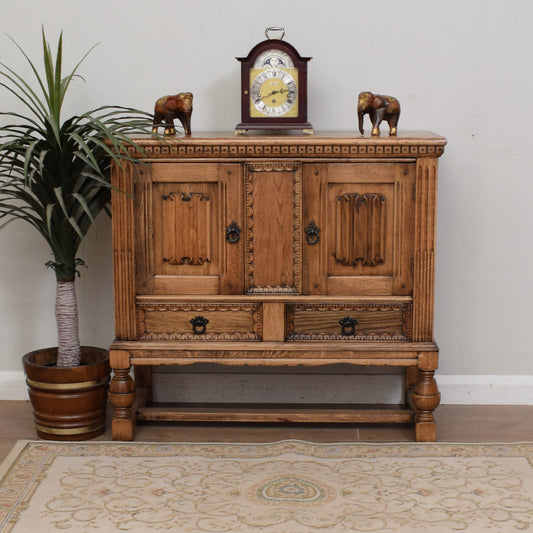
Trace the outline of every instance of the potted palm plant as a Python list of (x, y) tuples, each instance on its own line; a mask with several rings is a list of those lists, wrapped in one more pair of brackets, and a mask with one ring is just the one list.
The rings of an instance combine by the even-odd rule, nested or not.
[(151, 124), (151, 115), (131, 108), (106, 106), (62, 119), (62, 106), (80, 65), (92, 48), (67, 76), (62, 74), (63, 37), (61, 33), (54, 56), (43, 28), (42, 35), (44, 75), (40, 73), (30, 58), (17, 43), (13, 41), (30, 65), (32, 81), (27, 81), (4, 63), (0, 63), (0, 87), (14, 95), (23, 105), (24, 112), (0, 112), (0, 228), (17, 219), (27, 222), (41, 234), (49, 246), (52, 258), (46, 265), (54, 271), (57, 280), (56, 315), (59, 346), (31, 352), (22, 357), (38, 435), (45, 438), (60, 440), (79, 440), (96, 436), (104, 431), (105, 410), (110, 369), (107, 350), (80, 345), (75, 286), (75, 279), (84, 263), (77, 255), (79, 246), (99, 213), (107, 208), (110, 198), (109, 170), (112, 159), (121, 164), (130, 157), (121, 148), (124, 142), (132, 143), (125, 135), (146, 130)]

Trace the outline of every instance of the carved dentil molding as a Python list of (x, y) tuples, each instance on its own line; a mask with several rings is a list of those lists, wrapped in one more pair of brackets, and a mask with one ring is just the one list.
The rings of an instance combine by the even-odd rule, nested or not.
[(273, 157), (307, 157), (311, 158), (352, 157), (407, 157), (440, 156), (444, 151), (444, 147), (439, 145), (403, 145), (380, 143), (375, 145), (357, 144), (352, 145), (327, 143), (321, 144), (303, 144), (296, 139), (293, 144), (269, 144), (264, 142), (260, 145), (252, 144), (243, 145), (230, 143), (211, 145), (204, 145), (205, 141), (201, 141), (197, 144), (190, 141), (186, 143), (170, 145), (163, 144), (159, 145), (143, 146), (144, 154), (133, 146), (128, 146), (127, 151), (132, 157), (159, 158), (177, 157), (184, 158), (209, 158), (242, 157), (250, 158)]

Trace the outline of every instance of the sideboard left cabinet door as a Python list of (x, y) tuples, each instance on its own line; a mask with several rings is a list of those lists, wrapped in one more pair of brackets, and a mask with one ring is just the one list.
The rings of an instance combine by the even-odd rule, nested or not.
[(243, 290), (244, 239), (240, 235), (242, 225), (242, 167), (238, 164), (156, 163), (137, 177), (134, 189), (136, 217), (135, 237), (137, 294), (193, 295), (198, 294), (240, 294)]

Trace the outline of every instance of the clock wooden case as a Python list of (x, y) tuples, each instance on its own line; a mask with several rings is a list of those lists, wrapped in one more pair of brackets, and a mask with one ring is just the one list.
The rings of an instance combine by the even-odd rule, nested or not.
[(307, 118), (307, 64), (311, 57), (302, 57), (292, 45), (280, 39), (269, 38), (253, 47), (246, 57), (237, 58), (241, 63), (241, 122), (236, 127), (235, 132), (242, 134), (249, 130), (299, 130), (312, 135), (313, 129)]
[[(395, 137), (354, 137), (344, 133), (308, 136), (238, 136), (216, 133), (162, 141), (154, 138), (135, 139), (143, 154), (130, 145), (129, 153), (148, 164), (113, 165), (112, 192), (116, 338), (109, 350), (114, 376), (110, 385), (110, 400), (114, 407), (113, 439), (132, 440), (136, 420), (276, 422), (389, 422), (414, 423), (416, 440), (436, 440), (436, 425), (433, 414), (440, 397), (434, 376), (439, 351), (433, 337), (433, 315), (437, 163), (446, 140), (431, 133), (401, 133)], [(404, 397), (397, 400), (403, 406), (296, 406), (265, 404), (253, 407), (218, 404), (209, 406), (173, 406), (152, 404), (152, 365), (192, 365), (196, 363), (260, 367), (305, 366), (320, 372), (321, 366), (341, 363), (364, 367), (393, 367), (404, 369)]]

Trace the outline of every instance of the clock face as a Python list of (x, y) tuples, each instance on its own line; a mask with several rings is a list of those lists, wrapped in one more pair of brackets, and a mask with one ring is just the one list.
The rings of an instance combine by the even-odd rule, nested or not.
[(253, 68), (250, 73), (250, 117), (294, 117), (298, 115), (297, 97), (298, 95), (298, 74), (297, 69), (291, 68), (273, 68), (259, 69)]

